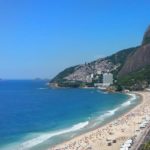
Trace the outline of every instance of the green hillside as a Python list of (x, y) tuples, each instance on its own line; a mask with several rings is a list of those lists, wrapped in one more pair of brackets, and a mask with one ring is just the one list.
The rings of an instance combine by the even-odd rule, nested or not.
[(147, 87), (148, 87), (148, 86), (150, 83), (150, 66), (147, 66), (142, 69), (129, 74), (118, 78), (118, 84), (121, 85), (122, 85), (122, 87), (127, 89), (134, 90), (142, 90)]
[(61, 83), (67, 81), (63, 78), (74, 72), (76, 67), (79, 67), (77, 66), (72, 66), (74, 67), (70, 67), (66, 69), (61, 72), (50, 81), (52, 83), (56, 82), (57, 83)]

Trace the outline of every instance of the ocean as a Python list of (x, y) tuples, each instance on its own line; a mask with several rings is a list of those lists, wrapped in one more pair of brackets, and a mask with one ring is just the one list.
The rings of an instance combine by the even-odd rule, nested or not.
[(53, 89), (47, 86), (47, 81), (37, 80), (2, 80), (0, 83), (0, 150), (45, 150), (50, 147), (54, 145), (74, 137), (78, 135), (93, 129), (106, 123), (126, 112), (130, 109), (137, 105), (141, 101), (134, 94), (128, 95), (123, 94), (119, 93), (111, 93), (103, 92), (99, 90), (95, 89), (73, 89), (69, 88)]

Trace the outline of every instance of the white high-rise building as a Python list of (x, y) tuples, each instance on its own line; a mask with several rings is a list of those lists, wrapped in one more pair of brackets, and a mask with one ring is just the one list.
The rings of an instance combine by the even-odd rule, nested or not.
[(99, 69), (97, 72), (98, 75), (101, 75), (102, 73)]
[(90, 75), (89, 75), (87, 76), (86, 77), (86, 82), (91, 83), (92, 81), (92, 79)]
[(94, 74), (91, 74), (91, 78), (95, 77), (94, 76)]
[(103, 76), (103, 86), (109, 86), (113, 84), (113, 74), (109, 73), (104, 73)]

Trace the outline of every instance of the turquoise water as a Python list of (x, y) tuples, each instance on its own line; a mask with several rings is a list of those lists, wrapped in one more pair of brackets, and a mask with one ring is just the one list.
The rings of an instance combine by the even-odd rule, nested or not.
[(71, 138), (85, 132), (93, 129), (109, 121), (125, 112), (130, 109), (134, 106), (139, 102), (134, 95), (129, 96), (127, 95), (116, 93), (108, 94), (95, 89), (52, 89), (48, 88), (45, 81), (19, 80), (11, 80), (7, 81), (0, 81), (0, 149), (5, 150), (14, 150), (18, 149), (27, 150), (44, 150), (53, 145), (61, 142)]

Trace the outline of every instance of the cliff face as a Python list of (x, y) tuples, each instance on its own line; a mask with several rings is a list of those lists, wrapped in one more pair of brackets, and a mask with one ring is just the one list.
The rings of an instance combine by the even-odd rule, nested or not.
[(143, 39), (142, 44), (143, 45), (150, 43), (150, 25), (144, 35)]
[(119, 76), (123, 76), (135, 71), (137, 71), (141, 69), (146, 66), (150, 65), (150, 26), (147, 31), (145, 33), (142, 44), (134, 53), (129, 55), (127, 59), (120, 72), (119, 71)]

